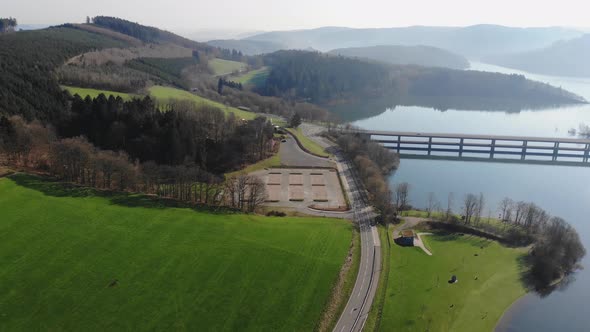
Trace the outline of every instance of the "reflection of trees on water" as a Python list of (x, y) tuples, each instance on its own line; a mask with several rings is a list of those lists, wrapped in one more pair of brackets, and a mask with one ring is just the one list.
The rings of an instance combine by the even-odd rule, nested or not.
[(335, 105), (325, 106), (331, 111), (339, 115), (342, 120), (351, 122), (377, 116), (389, 109), (393, 110), (398, 106), (402, 106), (413, 107), (411, 106), (430, 108), (443, 112), (450, 110), (465, 111), (475, 111), (504, 112), (508, 114), (516, 114), (522, 111), (538, 111), (559, 108), (567, 108), (575, 105), (545, 103), (533, 100), (513, 100), (501, 98), (494, 98), (431, 96), (403, 95), (405, 96), (390, 96), (378, 98), (366, 99), (361, 99)]

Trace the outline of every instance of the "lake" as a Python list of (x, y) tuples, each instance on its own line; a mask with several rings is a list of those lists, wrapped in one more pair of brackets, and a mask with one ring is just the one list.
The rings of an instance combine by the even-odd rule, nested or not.
[[(419, 208), (425, 207), (428, 193), (434, 192), (442, 206), (446, 208), (448, 193), (454, 193), (454, 211), (460, 212), (460, 202), (467, 193), (483, 193), (486, 200), (486, 215), (498, 216), (497, 203), (504, 197), (536, 203), (553, 215), (562, 217), (576, 227), (588, 251), (590, 251), (590, 221), (586, 219), (590, 214), (590, 167), (562, 166), (412, 159), (402, 159), (400, 167), (389, 180), (391, 186), (404, 181), (411, 185), (410, 203)], [(378, 103), (370, 103), (362, 111), (370, 117), (354, 121), (354, 125), (365, 129), (428, 132), (542, 136), (547, 137), (570, 137), (568, 130), (579, 127), (580, 123), (590, 124), (590, 105), (578, 105), (570, 107), (557, 107), (541, 110), (511, 109), (507, 112), (499, 111), (448, 110), (442, 111), (430, 107), (410, 106), (397, 106), (389, 108)], [(574, 274), (571, 283), (543, 298), (530, 293), (512, 306), (498, 325), (497, 331), (590, 331), (590, 317), (586, 306), (590, 300), (590, 259), (587, 255), (582, 264), (588, 268)], [(582, 96), (590, 101), (590, 79), (553, 77), (531, 74), (496, 66), (472, 62), (472, 69), (486, 71), (523, 74), (528, 78), (558, 86)], [(363, 116), (358, 114), (350, 115), (359, 118)]]

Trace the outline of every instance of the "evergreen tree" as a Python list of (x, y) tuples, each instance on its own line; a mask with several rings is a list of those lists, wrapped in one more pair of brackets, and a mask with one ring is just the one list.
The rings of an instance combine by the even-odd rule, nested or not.
[(299, 113), (295, 113), (291, 119), (290, 122), (290, 127), (295, 128), (297, 128), (300, 124), (301, 126), (302, 121), (301, 116), (300, 117)]

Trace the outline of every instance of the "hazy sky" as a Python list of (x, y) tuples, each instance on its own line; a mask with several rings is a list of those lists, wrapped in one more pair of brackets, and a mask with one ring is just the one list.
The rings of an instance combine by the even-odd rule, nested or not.
[(277, 30), (326, 26), (370, 27), (387, 27), (417, 25), (430, 25), (461, 26), (482, 23), (493, 23), (514, 26), (590, 26), (589, 14), (590, 4), (588, 0), (386, 0), (223, 0), (167, 0), (163, 1), (137, 0), (0, 0), (0, 16), (14, 16), (22, 23), (35, 24), (55, 24), (67, 22), (82, 22), (86, 16), (106, 15), (120, 17), (146, 24), (178, 31), (185, 31), (205, 29)]

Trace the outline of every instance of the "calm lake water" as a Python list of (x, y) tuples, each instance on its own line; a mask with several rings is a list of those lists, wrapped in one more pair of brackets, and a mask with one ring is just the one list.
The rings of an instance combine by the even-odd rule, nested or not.
[[(407, 181), (411, 186), (411, 205), (424, 208), (429, 192), (434, 192), (442, 206), (446, 207), (448, 193), (452, 192), (454, 196), (454, 210), (459, 212), (461, 199), (468, 193), (484, 193), (486, 201), (486, 214), (497, 215), (498, 202), (506, 196), (516, 200), (532, 201), (554, 215), (563, 217), (576, 227), (586, 247), (590, 251), (590, 167), (555, 166), (479, 162), (403, 159), (399, 169), (389, 180), (391, 185)], [(367, 129), (454, 133), (467, 133), (542, 136), (549, 137), (569, 137), (568, 130), (579, 127), (580, 123), (590, 124), (590, 105), (580, 105), (571, 107), (540, 110), (482, 111), (449, 110), (441, 111), (429, 107), (409, 106), (364, 110), (369, 114), (379, 114), (368, 118), (356, 121), (355, 125)], [(497, 327), (497, 331), (590, 331), (590, 315), (587, 307), (590, 303), (590, 259), (588, 255), (582, 263), (588, 269), (575, 273), (572, 283), (543, 298), (533, 294), (527, 295), (511, 307)], [(479, 63), (472, 63), (472, 69), (486, 71), (523, 74), (529, 78), (559, 86), (590, 100), (590, 79), (552, 77), (525, 73), (510, 69)]]

